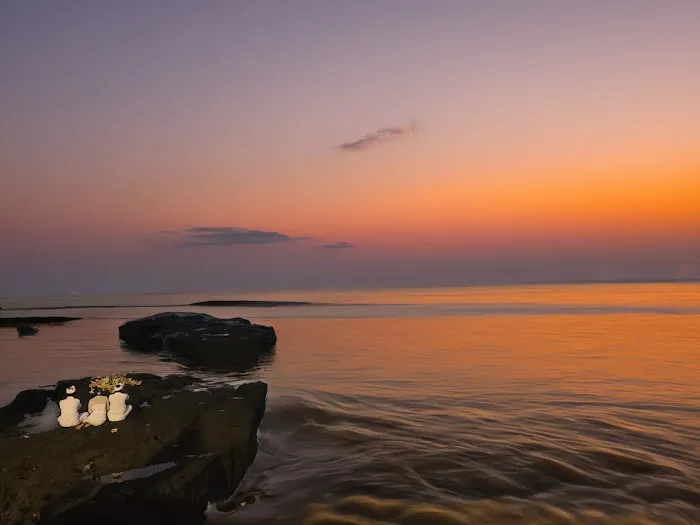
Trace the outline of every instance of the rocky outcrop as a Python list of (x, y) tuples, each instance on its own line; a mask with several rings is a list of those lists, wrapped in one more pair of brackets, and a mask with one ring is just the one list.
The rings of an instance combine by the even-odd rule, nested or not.
[(138, 351), (165, 353), (191, 366), (246, 368), (253, 367), (259, 364), (261, 359), (273, 353), (277, 339), (274, 329), (269, 326), (254, 324), (244, 318), (221, 319), (206, 314), (183, 312), (167, 312), (130, 321), (119, 327), (119, 337), (127, 348)]
[(140, 386), (128, 387), (131, 402), (135, 409), (125, 421), (80, 429), (59, 428), (38, 434), (23, 435), (17, 425), (7, 425), (16, 414), (36, 412), (44, 407), (49, 399), (59, 399), (67, 384), (75, 384), (78, 390), (76, 394), (87, 406), (87, 380), (61, 382), (55, 390), (33, 390), (21, 392), (11, 404), (0, 409), (0, 422), (4, 423), (0, 438), (0, 523), (13, 524), (30, 520), (35, 523), (55, 525), (72, 523), (180, 525), (202, 523), (207, 503), (225, 499), (234, 491), (257, 453), (257, 431), (265, 409), (267, 386), (262, 382), (248, 383), (241, 386), (205, 389), (190, 377), (174, 376), (164, 379), (149, 375), (130, 375), (143, 381)]
[[(52, 389), (30, 389), (19, 392), (13, 401), (7, 405), (0, 408), (0, 437), (22, 434), (16, 426), (28, 414), (35, 414), (41, 412), (49, 400), (57, 403), (66, 396), (65, 389), (72, 385), (76, 387), (75, 395), (78, 399), (85, 400), (92, 396), (89, 391), (90, 378), (59, 381)], [(140, 404), (151, 403), (158, 395), (167, 395), (168, 392), (179, 391), (187, 387), (196, 388), (200, 381), (187, 375), (172, 375), (165, 378), (151, 374), (128, 374), (131, 378), (141, 381), (141, 386), (130, 388), (130, 402), (138, 412)]]

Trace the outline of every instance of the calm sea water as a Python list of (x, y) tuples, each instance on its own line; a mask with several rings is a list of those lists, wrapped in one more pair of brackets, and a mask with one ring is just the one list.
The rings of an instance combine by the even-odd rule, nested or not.
[[(0, 403), (9, 402), (18, 390), (53, 383), (59, 379), (124, 371), (149, 371), (164, 374), (181, 371), (180, 365), (120, 349), (116, 329), (125, 320), (165, 310), (201, 311), (221, 317), (240, 316), (275, 326), (279, 339), (275, 360), (243, 376), (265, 380), (270, 386), (269, 405), (260, 434), (261, 450), (243, 484), (262, 487), (268, 495), (259, 502), (227, 518), (230, 523), (330, 525), (435, 524), (700, 523), (700, 284), (650, 284), (638, 285), (543, 286), (351, 292), (248, 294), (243, 298), (321, 301), (335, 305), (268, 309), (164, 307), (206, 299), (237, 298), (230, 295), (160, 295), (51, 298), (1, 301), (0, 307), (76, 304), (117, 305), (123, 307), (61, 311), (85, 319), (64, 326), (42, 327), (37, 336), (19, 339), (13, 330), (0, 330)], [(241, 375), (204, 376), (215, 383), (241, 380)], [(60, 311), (24, 311), (22, 314), (57, 315)]]

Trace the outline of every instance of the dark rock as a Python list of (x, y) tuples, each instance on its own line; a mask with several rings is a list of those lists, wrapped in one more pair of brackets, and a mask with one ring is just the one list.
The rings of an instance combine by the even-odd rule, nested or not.
[(37, 334), (39, 330), (35, 326), (23, 324), (18, 326), (17, 325), (17, 330), (18, 334), (20, 337), (24, 336), (28, 336)]
[(24, 325), (49, 324), (62, 324), (71, 321), (78, 320), (81, 318), (75, 317), (47, 316), (45, 317), (0, 317), (0, 327), (18, 327)]
[(277, 339), (274, 329), (269, 326), (254, 324), (244, 318), (221, 319), (206, 314), (179, 312), (166, 312), (147, 317), (130, 321), (119, 327), (119, 336), (127, 348), (138, 351), (165, 353), (188, 365), (214, 367), (232, 367), (249, 368), (259, 365), (263, 358), (273, 353)]
[[(16, 428), (6, 428), (0, 437), (0, 523), (11, 524), (32, 520), (39, 524), (59, 525), (80, 523), (178, 525), (202, 523), (207, 502), (222, 501), (233, 493), (257, 453), (257, 429), (264, 414), (267, 386), (260, 382), (200, 391), (192, 378), (178, 375), (163, 379), (148, 375), (129, 375), (143, 381), (141, 386), (126, 387), (134, 410), (125, 421), (77, 430), (60, 428), (28, 437), (19, 435)], [(75, 384), (85, 407), (89, 398), (85, 392), (90, 379), (63, 381), (53, 390), (33, 390), (21, 392), (9, 406), (15, 411), (40, 411), (47, 400), (64, 397), (66, 385)], [(148, 408), (138, 407), (143, 400), (149, 400)], [(132, 471), (150, 466), (150, 472)]]

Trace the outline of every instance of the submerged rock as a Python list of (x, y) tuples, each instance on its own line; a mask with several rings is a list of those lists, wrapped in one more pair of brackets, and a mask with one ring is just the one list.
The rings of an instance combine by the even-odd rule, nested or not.
[(272, 354), (277, 340), (274, 328), (252, 323), (244, 318), (221, 319), (206, 314), (182, 312), (166, 312), (126, 322), (119, 327), (119, 337), (130, 350), (167, 353), (189, 364), (219, 366), (226, 365), (247, 367), (256, 365), (262, 356)]
[(257, 450), (257, 431), (265, 409), (267, 385), (261, 381), (233, 387), (191, 389), (196, 380), (185, 376), (160, 377), (143, 374), (129, 375), (143, 382), (140, 386), (126, 387), (134, 410), (125, 421), (80, 429), (59, 428), (38, 434), (23, 435), (18, 424), (8, 424), (16, 415), (40, 412), (48, 401), (63, 397), (67, 384), (75, 384), (78, 390), (75, 395), (87, 406), (89, 379), (60, 382), (54, 390), (32, 390), (21, 392), (10, 405), (0, 409), (0, 474), (0, 523), (15, 524), (30, 520), (40, 524), (96, 523), (107, 524), (201, 524), (208, 502), (223, 500), (232, 494), (255, 457)]
[(17, 326), (17, 330), (19, 337), (34, 335), (38, 333), (38, 328), (32, 325), (31, 325), (22, 324)]

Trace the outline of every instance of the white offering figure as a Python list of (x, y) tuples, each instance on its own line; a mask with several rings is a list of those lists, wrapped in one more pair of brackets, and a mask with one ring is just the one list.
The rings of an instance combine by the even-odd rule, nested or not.
[(107, 419), (107, 412), (109, 404), (107, 397), (103, 395), (101, 390), (97, 389), (97, 395), (91, 399), (88, 404), (88, 412), (81, 414), (80, 419), (81, 421), (93, 426), (99, 426), (105, 423)]
[(132, 406), (126, 404), (130, 396), (122, 392), (123, 388), (123, 384), (119, 383), (114, 386), (114, 393), (109, 396), (109, 405), (107, 415), (108, 419), (113, 422), (124, 420), (132, 410)]
[(71, 386), (66, 389), (67, 397), (59, 402), (60, 413), (58, 420), (59, 425), (63, 427), (72, 427), (77, 426), (80, 422), (80, 418), (79, 411), (82, 406), (81, 402), (72, 395), (76, 392), (76, 386)]

